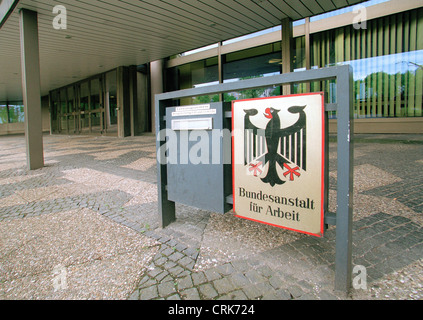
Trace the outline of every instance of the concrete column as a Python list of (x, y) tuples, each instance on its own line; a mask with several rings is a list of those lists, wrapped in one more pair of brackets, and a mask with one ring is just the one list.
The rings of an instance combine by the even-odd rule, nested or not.
[(137, 114), (137, 106), (138, 102), (137, 101), (137, 67), (133, 65), (129, 67), (129, 84), (130, 106), (130, 134), (131, 136), (135, 136), (136, 126), (136, 119), (135, 121)]
[(121, 66), (117, 68), (117, 119), (118, 133), (118, 137), (122, 138), (125, 137), (125, 113), (127, 106), (126, 107), (127, 100), (126, 96), (126, 91), (125, 89), (128, 84), (127, 82), (127, 78), (125, 74), (126, 68)]
[[(281, 20), (282, 29), (281, 27), (282, 37), (282, 41), (281, 45), (282, 49), (282, 73), (289, 73), (293, 71), (293, 66), (292, 62), (293, 54), (293, 26), (292, 19), (286, 18)], [(283, 85), (283, 95), (291, 94), (291, 90), (292, 86), (290, 85)]]
[(117, 115), (118, 129), (118, 137), (125, 137), (130, 136), (134, 129), (133, 118), (134, 106), (136, 102), (136, 98), (134, 95), (136, 88), (136, 84), (130, 82), (137, 81), (133, 79), (136, 72), (136, 68), (124, 66), (117, 67), (117, 99), (118, 111)]
[(137, 111), (135, 114), (135, 134), (138, 135), (145, 132), (150, 132), (149, 123), (149, 112), (148, 108), (150, 104), (149, 99), (150, 94), (149, 91), (149, 77), (146, 70), (143, 72), (137, 72), (137, 105), (136, 107)]
[(151, 121), (151, 125), (152, 127), (151, 132), (155, 132), (155, 95), (161, 93), (163, 93), (163, 75), (164, 61), (162, 60), (158, 60), (150, 63), (150, 71), (151, 93), (151, 106), (152, 110), (151, 115), (152, 117)]
[(37, 12), (25, 9), (20, 9), (20, 39), (21, 55), (22, 87), (25, 118), (25, 126), (26, 148), (28, 170), (34, 170), (44, 166), (42, 126), (41, 96), (40, 89), (40, 75), (39, 54), (38, 33)]

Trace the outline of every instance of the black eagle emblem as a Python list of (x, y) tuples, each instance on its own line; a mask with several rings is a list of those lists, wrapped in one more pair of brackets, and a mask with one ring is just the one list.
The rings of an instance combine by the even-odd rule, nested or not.
[(244, 145), (244, 165), (248, 165), (250, 170), (255, 176), (262, 172), (259, 166), (263, 167), (268, 164), (267, 174), (261, 180), (265, 183), (269, 183), (272, 187), (276, 184), (283, 185), (286, 181), (282, 180), (277, 171), (277, 164), (284, 170), (288, 170), (282, 175), (292, 181), (296, 177), (300, 177), (299, 169), (306, 170), (306, 114), (304, 111), (305, 106), (293, 106), (288, 108), (288, 112), (299, 115), (297, 121), (289, 127), (281, 128), (280, 110), (272, 108), (266, 108), (264, 115), (269, 120), (264, 128), (257, 128), (251, 121), (251, 117), (257, 116), (258, 112), (256, 109), (244, 110), (245, 114), (244, 121), (245, 136)]

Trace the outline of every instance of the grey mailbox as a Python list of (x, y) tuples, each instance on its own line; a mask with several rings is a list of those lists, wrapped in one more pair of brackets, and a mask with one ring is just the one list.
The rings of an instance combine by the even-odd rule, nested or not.
[(168, 200), (219, 213), (224, 213), (231, 209), (231, 205), (226, 202), (226, 197), (232, 194), (231, 143), (230, 129), (231, 125), (231, 119), (225, 117), (225, 113), (231, 110), (231, 103), (216, 102), (206, 104), (178, 107), (166, 107), (166, 128), (173, 131), (168, 141), (169, 152), (176, 152), (178, 157), (172, 157), (173, 161), (169, 161), (167, 165), (167, 184)]

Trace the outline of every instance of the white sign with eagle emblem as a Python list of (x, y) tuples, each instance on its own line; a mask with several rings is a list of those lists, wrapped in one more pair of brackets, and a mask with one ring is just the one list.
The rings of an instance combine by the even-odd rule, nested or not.
[(324, 171), (325, 129), (324, 94), (319, 92), (284, 96), (232, 101), (233, 139), (232, 149), (234, 213), (240, 217), (316, 236), (323, 237), (324, 197)]

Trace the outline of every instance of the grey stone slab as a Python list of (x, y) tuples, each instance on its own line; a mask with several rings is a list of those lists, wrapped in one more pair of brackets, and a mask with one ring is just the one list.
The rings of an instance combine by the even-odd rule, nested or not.
[(251, 282), (243, 273), (239, 272), (234, 272), (236, 273), (232, 273), (229, 277), (230, 281), (234, 284), (234, 286), (241, 288), (250, 284), (251, 284)]
[(218, 300), (232, 300), (243, 301), (248, 299), (247, 295), (241, 290), (236, 290), (220, 297), (219, 298)]
[(158, 297), (159, 296), (158, 292), (158, 288), (157, 285), (154, 285), (149, 287), (141, 289), (140, 292), (139, 299), (142, 300), (151, 300)]
[(210, 283), (204, 283), (198, 287), (198, 289), (204, 299), (212, 299), (218, 296), (219, 295), (218, 293)]
[(213, 281), (213, 284), (220, 296), (221, 295), (222, 295), (232, 291), (235, 289), (236, 289), (231, 281), (227, 278), (224, 278), (220, 279)]
[(197, 286), (204, 283), (208, 281), (208, 280), (205, 275), (204, 272), (195, 272), (191, 274), (191, 275), (193, 282), (194, 285)]
[(187, 289), (193, 287), (193, 282), (190, 275), (188, 275), (182, 278), (177, 279), (177, 286), (179, 291)]
[(208, 269), (204, 271), (204, 273), (208, 281), (213, 281), (221, 278), (221, 275), (214, 269)]
[(158, 292), (160, 297), (165, 297), (175, 293), (177, 291), (173, 282), (174, 281), (166, 281), (168, 282), (163, 282), (157, 285)]
[(181, 292), (180, 293), (180, 294), (183, 300), (200, 300), (200, 296), (198, 291), (197, 288), (190, 288), (185, 290)]

